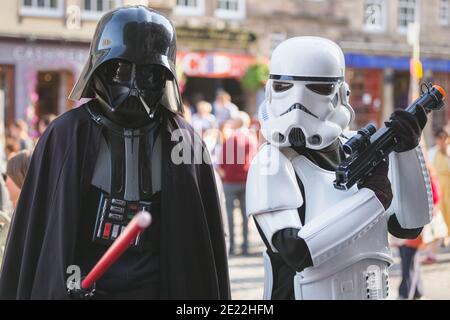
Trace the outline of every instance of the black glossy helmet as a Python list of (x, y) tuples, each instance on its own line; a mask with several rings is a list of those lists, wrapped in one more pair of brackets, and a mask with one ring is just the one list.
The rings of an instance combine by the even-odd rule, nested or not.
[[(156, 90), (152, 83), (158, 79), (164, 82), (159, 89), (160, 95), (158, 102), (170, 110), (176, 112), (182, 112), (181, 99), (177, 82), (175, 65), (176, 61), (176, 32), (171, 22), (164, 16), (158, 12), (144, 6), (131, 6), (116, 9), (105, 14), (99, 21), (91, 44), (89, 58), (69, 97), (73, 100), (99, 97), (98, 91), (104, 92), (99, 96), (113, 109), (119, 105), (130, 95), (139, 95), (135, 92), (148, 92), (152, 95), (151, 90)], [(117, 81), (109, 79), (115, 86), (114, 90), (105, 88), (98, 90), (98, 85), (102, 86), (102, 81), (97, 81), (93, 73), (113, 76)], [(152, 81), (140, 81), (143, 85), (139, 85), (139, 78), (145, 77), (152, 74)], [(134, 91), (135, 81), (138, 89)], [(110, 91), (114, 91), (112, 95)]]

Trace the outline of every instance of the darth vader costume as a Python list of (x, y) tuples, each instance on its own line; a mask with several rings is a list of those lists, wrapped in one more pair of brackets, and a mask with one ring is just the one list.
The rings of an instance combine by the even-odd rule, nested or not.
[[(219, 203), (212, 169), (208, 161), (175, 163), (172, 158), (174, 149), (180, 143), (193, 152), (195, 139), (193, 129), (182, 117), (181, 104), (175, 73), (176, 39), (175, 30), (169, 20), (157, 12), (143, 6), (118, 8), (104, 15), (98, 25), (91, 47), (89, 59), (71, 95), (71, 99), (92, 98), (89, 102), (62, 115), (49, 126), (36, 147), (12, 224), (0, 277), (0, 299), (68, 299), (66, 283), (68, 266), (79, 266), (84, 276), (120, 234), (134, 214), (143, 209), (150, 211), (154, 222), (130, 247), (97, 283), (97, 299), (230, 299), (227, 261)], [(173, 138), (175, 130), (182, 132), (181, 141)]]

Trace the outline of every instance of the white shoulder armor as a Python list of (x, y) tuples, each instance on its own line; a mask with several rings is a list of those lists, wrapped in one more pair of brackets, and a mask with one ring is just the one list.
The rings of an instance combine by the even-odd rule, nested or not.
[(297, 182), (295, 171), (290, 161), (279, 149), (269, 144), (264, 144), (260, 149), (251, 164), (247, 179), (246, 190), (246, 207), (248, 216), (271, 212), (275, 211), (297, 209), (303, 205), (303, 198)]
[(431, 221), (433, 214), (432, 189), (429, 175), (420, 146), (412, 150), (406, 152), (400, 153), (393, 152), (390, 156), (389, 178), (392, 184), (393, 200), (391, 205), (387, 212), (390, 214), (395, 214), (401, 226), (406, 229), (413, 229), (423, 227)]

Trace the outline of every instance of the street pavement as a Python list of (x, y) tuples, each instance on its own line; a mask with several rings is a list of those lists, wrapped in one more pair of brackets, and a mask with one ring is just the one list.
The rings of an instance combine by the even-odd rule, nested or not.
[[(229, 256), (229, 264), (232, 294), (232, 299), (237, 300), (262, 300), (263, 292), (264, 274), (262, 253), (265, 247), (260, 238), (252, 219), (249, 220), (249, 255), (242, 256), (238, 250), (235, 255)], [(450, 248), (442, 249), (438, 255), (438, 260), (436, 264), (422, 266), (422, 276), (425, 294), (424, 299), (441, 300), (450, 300)], [(398, 288), (401, 280), (400, 261), (396, 249), (393, 249), (395, 263), (390, 269), (390, 299), (397, 299), (398, 295)], [(236, 225), (235, 230), (236, 248), (239, 250), (242, 241), (242, 237), (240, 213), (236, 209), (235, 216)]]

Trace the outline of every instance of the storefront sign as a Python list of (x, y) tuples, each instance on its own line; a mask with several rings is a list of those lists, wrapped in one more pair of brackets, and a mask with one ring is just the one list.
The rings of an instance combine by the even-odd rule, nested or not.
[(245, 73), (245, 72), (250, 65), (255, 62), (255, 57), (248, 55), (243, 55), (219, 52), (179, 52), (177, 55), (177, 63), (182, 69), (183, 73), (187, 76), (193, 77), (216, 78), (241, 78)]
[(15, 61), (26, 61), (35, 62), (44, 61), (49, 62), (61, 60), (64, 61), (70, 61), (74, 63), (84, 64), (87, 58), (88, 54), (88, 50), (76, 49), (65, 48), (63, 47), (59, 48), (55, 48), (36, 46), (28, 46), (24, 45), (22, 46), (18, 46), (13, 49), (13, 57)]

